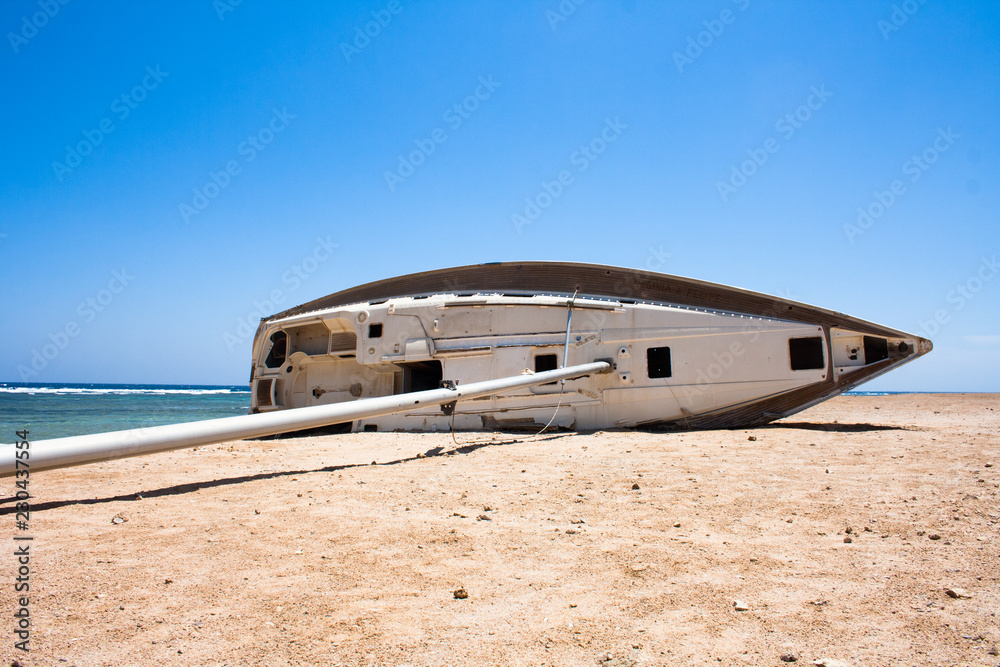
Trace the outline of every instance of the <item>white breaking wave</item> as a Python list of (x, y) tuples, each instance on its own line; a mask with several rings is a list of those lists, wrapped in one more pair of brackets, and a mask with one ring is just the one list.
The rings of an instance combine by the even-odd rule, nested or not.
[(249, 389), (244, 390), (228, 389), (194, 389), (140, 388), (95, 388), (73, 387), (14, 387), (0, 386), (0, 393), (29, 394), (80, 395), (231, 395), (249, 393)]

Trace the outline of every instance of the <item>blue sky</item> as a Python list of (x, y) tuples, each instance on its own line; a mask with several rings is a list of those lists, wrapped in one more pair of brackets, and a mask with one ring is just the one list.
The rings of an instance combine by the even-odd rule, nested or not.
[(254, 0), (112, 3), (8, 0), (0, 5), (3, 157), (0, 161), (0, 248), (3, 258), (0, 381), (52, 382), (245, 383), (249, 375), (251, 336), (260, 316), (357, 284), (404, 273), (486, 261), (555, 259), (645, 268), (786, 296), (927, 336), (936, 342), (934, 353), (865, 386), (885, 390), (1000, 391), (1000, 191), (1000, 52), (1000, 5), (993, 2), (777, 2), (730, 0), (686, 3), (645, 0), (497, 2), (393, 1), (277, 4)]

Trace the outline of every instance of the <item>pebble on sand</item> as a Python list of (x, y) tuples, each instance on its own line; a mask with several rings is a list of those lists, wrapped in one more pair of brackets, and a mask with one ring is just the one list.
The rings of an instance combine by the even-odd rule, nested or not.
[(946, 588), (945, 593), (950, 597), (956, 599), (968, 599), (972, 597), (972, 594), (965, 590), (965, 589), (955, 587), (951, 588)]
[(794, 651), (790, 651), (780, 655), (779, 658), (782, 662), (797, 662), (799, 657), (798, 653)]
[(453, 595), (455, 599), (468, 599), (468, 593), (465, 588), (460, 588), (453, 591)]
[(733, 600), (733, 606), (736, 611), (745, 611), (749, 610), (749, 605), (744, 601), (739, 599)]

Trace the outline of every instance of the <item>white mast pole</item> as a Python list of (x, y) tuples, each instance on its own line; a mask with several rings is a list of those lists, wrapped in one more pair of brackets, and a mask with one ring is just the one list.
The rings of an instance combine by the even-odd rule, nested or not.
[[(345, 402), (225, 418), (31, 442), (28, 459), (22, 459), (22, 468), (32, 472), (129, 457), (324, 426), (440, 405), (588, 375), (608, 372), (612, 368), (608, 362), (598, 361), (560, 369), (479, 382), (467, 385)], [(17, 468), (15, 445), (0, 446), (0, 477), (15, 475)]]

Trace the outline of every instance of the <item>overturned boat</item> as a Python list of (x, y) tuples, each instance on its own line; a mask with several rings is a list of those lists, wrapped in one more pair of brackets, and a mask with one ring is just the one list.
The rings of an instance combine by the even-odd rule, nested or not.
[(694, 429), (754, 426), (785, 417), (847, 390), (932, 350), (930, 340), (831, 311), (753, 292), (685, 278), (600, 265), (546, 262), (524, 262), (475, 265), (408, 275), (351, 288), (262, 319), (254, 339), (249, 415), (0, 446), (0, 477), (247, 438), (331, 427), (356, 431), (524, 430), (539, 431), (549, 426), (581, 430), (633, 427)]
[(353, 431), (399, 430), (414, 431), (504, 429), (538, 429), (549, 423), (566, 429), (589, 430), (621, 427), (728, 428), (763, 424), (792, 414), (859, 385), (931, 350), (930, 340), (825, 309), (718, 284), (624, 268), (579, 263), (521, 262), (476, 265), (412, 274), (355, 287), (281, 312), (260, 322), (253, 345), (252, 412), (261, 413), (421, 391), (450, 383), (460, 385), (604, 360), (613, 371), (462, 402), (446, 413), (434, 406), (352, 421), (342, 426)]

